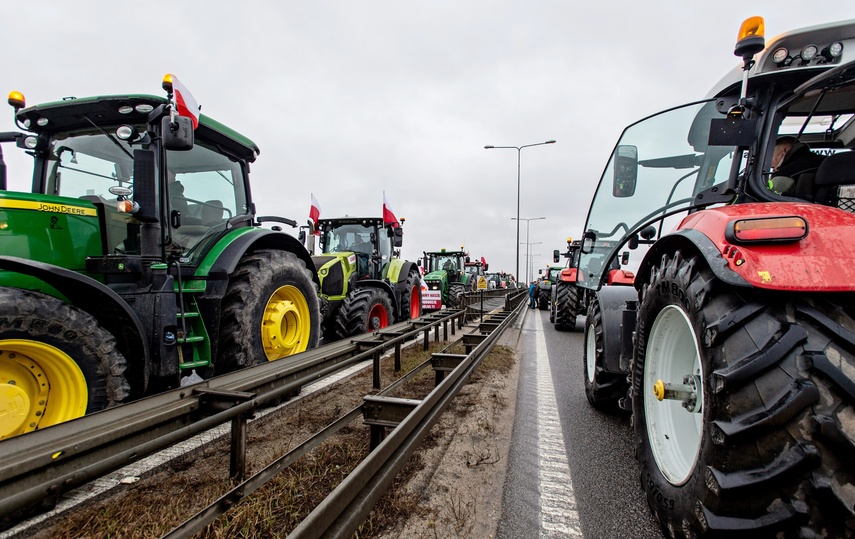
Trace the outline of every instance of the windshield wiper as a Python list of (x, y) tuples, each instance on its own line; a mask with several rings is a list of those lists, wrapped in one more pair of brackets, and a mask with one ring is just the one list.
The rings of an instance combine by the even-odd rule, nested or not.
[(85, 119), (117, 146), (120, 149), (133, 161), (133, 156), (128, 150), (124, 148), (114, 136), (106, 131), (101, 127), (84, 114), (83, 117)]

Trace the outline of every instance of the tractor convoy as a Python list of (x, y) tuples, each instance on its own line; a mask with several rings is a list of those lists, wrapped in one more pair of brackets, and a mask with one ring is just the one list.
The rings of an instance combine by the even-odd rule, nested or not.
[(399, 250), (402, 245), (403, 229), (398, 223), (385, 223), (383, 218), (346, 218), (320, 219), (317, 228), (320, 233), (321, 255), (312, 257), (320, 282), (324, 338), (338, 339), (380, 329), (394, 322), (419, 318), (422, 306), (419, 268), (415, 263), (399, 260)]
[(478, 277), (484, 275), (489, 266), (483, 258), (479, 261), (471, 261), (468, 253), (462, 250), (456, 251), (447, 251), (443, 249), (439, 251), (424, 252), (424, 258), (420, 261), (425, 273), (423, 279), (427, 286), (429, 292), (440, 291), (442, 304), (455, 308), (460, 306), (463, 295), (475, 291), (477, 285)]
[[(743, 64), (723, 79), (706, 98), (650, 116), (624, 129), (606, 166), (591, 204), (579, 253), (577, 284), (590, 295), (584, 349), (586, 394), (594, 405), (620, 408), (632, 414), (633, 445), (648, 503), (667, 537), (852, 537), (855, 518), (855, 421), (855, 323), (852, 238), (855, 233), (855, 151), (855, 21), (819, 26), (779, 35), (766, 48), (763, 19), (755, 16), (743, 23), (734, 51)], [(643, 248), (633, 286), (607, 286), (610, 264), (627, 256), (619, 251)]]
[(208, 376), (292, 355), (316, 346), (320, 335), (320, 310), (314, 266), (306, 249), (293, 236), (259, 226), (263, 222), (295, 224), (284, 217), (256, 217), (250, 191), (249, 167), (260, 151), (251, 140), (191, 108), (180, 116), (176, 104), (192, 102), (192, 97), (168, 75), (162, 83), (167, 96), (127, 95), (73, 99), (27, 107), (20, 92), (9, 96), (20, 132), (0, 133), (0, 142), (13, 143), (33, 157), (32, 187), (29, 193), (8, 191), (4, 166), (0, 166), (0, 389), (0, 439), (68, 420), (163, 389), (178, 387), (182, 378), (192, 375)]
[[(704, 98), (648, 117), (624, 128), (598, 183), (580, 241), (568, 240), (564, 266), (547, 267), (537, 299), (557, 329), (574, 329), (578, 315), (585, 314), (582, 381), (591, 406), (631, 414), (634, 448), (648, 505), (668, 538), (743, 536), (852, 537), (855, 529), (855, 311), (854, 252), (850, 247), (855, 225), (855, 20), (780, 34), (766, 47), (763, 18), (753, 16), (742, 24), (734, 52), (743, 61)], [(14, 144), (33, 157), (32, 192), (9, 192), (0, 151), (0, 382), (0, 439), (22, 434), (181, 384), (184, 376), (210, 376), (297, 354), (327, 340), (346, 338), (420, 316), (422, 309), (458, 308), (489, 268), (484, 258), (473, 262), (464, 250), (425, 252), (418, 264), (400, 259), (403, 224), (385, 217), (313, 219), (304, 238), (319, 236), (320, 252), (316, 257), (278, 225), (297, 226), (290, 218), (255, 216), (248, 171), (260, 150), (251, 140), (195, 110), (187, 90), (168, 75), (162, 84), (167, 96), (131, 95), (83, 98), (27, 107), (17, 91), (8, 96), (21, 132), (0, 133), (0, 143)], [(511, 275), (489, 274), (496, 288), (517, 287)]]

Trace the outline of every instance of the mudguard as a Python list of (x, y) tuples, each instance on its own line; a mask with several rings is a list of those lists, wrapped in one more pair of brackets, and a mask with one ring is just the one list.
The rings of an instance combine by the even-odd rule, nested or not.
[(576, 283), (577, 268), (564, 268), (559, 274), (559, 280), (565, 282)]
[[(796, 202), (741, 204), (703, 210), (687, 216), (678, 227), (675, 234), (690, 242), (704, 255), (716, 276), (731, 284), (774, 290), (817, 292), (847, 292), (855, 290), (855, 251), (846, 247), (852, 241), (850, 232), (855, 226), (855, 215), (834, 207)], [(808, 231), (804, 238), (796, 241), (756, 243), (736, 243), (728, 240), (728, 229), (739, 219), (798, 216), (807, 221)], [(648, 253), (642, 266), (648, 268), (651, 263), (658, 263), (661, 253), (674, 247), (663, 243), (664, 238)]]
[(621, 353), (628, 349), (632, 350), (631, 340), (634, 327), (622, 327), (624, 322), (624, 311), (628, 310), (627, 302), (634, 302), (631, 310), (635, 310), (638, 299), (638, 293), (634, 287), (626, 286), (605, 286), (595, 293), (599, 303), (602, 316), (603, 330), (603, 369), (610, 373), (620, 373), (624, 372), (621, 366)]
[(285, 233), (257, 227), (241, 227), (229, 233), (205, 256), (196, 273), (197, 277), (204, 277), (210, 275), (229, 275), (233, 272), (245, 253), (252, 249), (273, 249), (291, 252), (300, 258), (311, 272), (314, 283), (320, 285), (314, 264), (307, 250), (296, 238)]
[(400, 305), (400, 294), (396, 294), (394, 288), (390, 284), (385, 281), (373, 279), (362, 279), (364, 280), (355, 281), (354, 286), (355, 289), (371, 287), (381, 289), (389, 296), (392, 301), (393, 305), (392, 305), (394, 313), (399, 313)]

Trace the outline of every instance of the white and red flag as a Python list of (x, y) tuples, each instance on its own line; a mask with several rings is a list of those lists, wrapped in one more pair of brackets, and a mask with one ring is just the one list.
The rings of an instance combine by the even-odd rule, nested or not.
[(385, 191), (383, 191), (383, 215), (384, 225), (391, 224), (393, 228), (398, 228), (399, 224), (398, 220), (390, 208), (388, 202), (386, 198)]
[(311, 206), (309, 214), (309, 218), (313, 226), (313, 235), (320, 235), (320, 231), (318, 227), (319, 218), (321, 209), (319, 204), (313, 193), (311, 193)]
[(193, 96), (185, 86), (172, 74), (172, 86), (176, 104), (178, 115), (191, 118), (194, 130), (198, 127), (200, 110), (200, 107)]

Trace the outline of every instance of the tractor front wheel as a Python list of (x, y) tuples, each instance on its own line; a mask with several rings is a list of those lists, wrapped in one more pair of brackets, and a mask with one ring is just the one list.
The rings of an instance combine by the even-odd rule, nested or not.
[(855, 511), (855, 474), (850, 461), (854, 451), (855, 357), (855, 314), (849, 297), (776, 292), (734, 287), (717, 280), (701, 255), (685, 256), (679, 251), (663, 257), (643, 288), (637, 323), (632, 389), (636, 453), (641, 469), (641, 482), (649, 504), (665, 533), (671, 537), (728, 537), (746, 534), (758, 536), (851, 537)]
[(54, 297), (13, 288), (0, 288), (0, 409), (7, 413), (0, 415), (0, 440), (67, 421), (120, 403), (130, 395), (130, 387), (125, 377), (126, 359), (117, 349), (115, 338), (98, 324), (91, 315)]
[(461, 283), (453, 283), (449, 285), (449, 307), (457, 309), (463, 307), (463, 300), (465, 296), (465, 286)]
[(238, 368), (256, 365), (296, 354), (317, 346), (320, 335), (320, 306), (312, 273), (294, 253), (275, 250), (261, 250), (246, 254), (232, 274), (223, 302), (218, 351), (215, 369), (217, 373), (229, 372)]
[(390, 299), (384, 291), (371, 287), (366, 287), (355, 290), (346, 297), (336, 316), (335, 326), (339, 338), (344, 338), (378, 330), (394, 323), (394, 318), (392, 306)]

